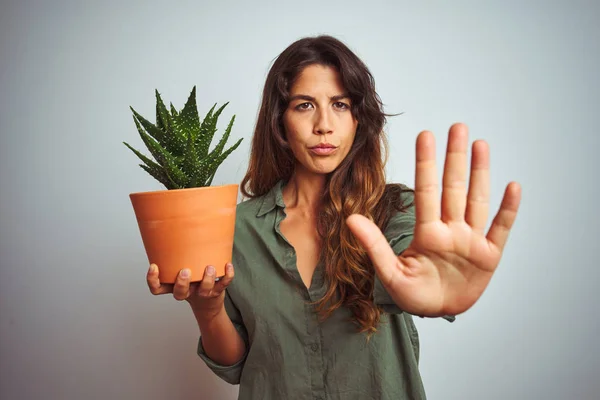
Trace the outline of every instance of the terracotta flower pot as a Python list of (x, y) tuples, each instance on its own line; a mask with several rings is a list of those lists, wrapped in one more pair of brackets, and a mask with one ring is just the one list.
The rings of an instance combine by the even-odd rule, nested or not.
[(229, 185), (135, 193), (129, 194), (132, 203), (149, 263), (156, 263), (159, 268), (161, 283), (174, 283), (177, 275), (182, 268), (188, 268), (192, 271), (191, 281), (200, 281), (208, 264), (214, 266), (218, 277), (224, 276), (226, 263), (231, 262), (233, 245), (238, 189), (237, 183)]

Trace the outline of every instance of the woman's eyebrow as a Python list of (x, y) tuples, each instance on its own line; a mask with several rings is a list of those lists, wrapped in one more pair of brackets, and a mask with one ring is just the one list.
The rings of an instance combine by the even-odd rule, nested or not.
[[(313, 102), (317, 100), (313, 97), (308, 95), (302, 94), (292, 96), (289, 100), (290, 102), (296, 100), (302, 100), (311, 101)], [(336, 95), (331, 97), (330, 100), (333, 102), (338, 101), (344, 99), (349, 99), (349, 96), (346, 94), (339, 94), (341, 95)]]

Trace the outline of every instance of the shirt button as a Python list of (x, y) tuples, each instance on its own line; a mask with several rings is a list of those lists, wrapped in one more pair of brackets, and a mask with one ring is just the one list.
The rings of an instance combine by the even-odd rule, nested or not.
[(315, 343), (314, 342), (311, 346), (311, 350), (314, 352), (316, 352), (318, 350), (319, 346)]

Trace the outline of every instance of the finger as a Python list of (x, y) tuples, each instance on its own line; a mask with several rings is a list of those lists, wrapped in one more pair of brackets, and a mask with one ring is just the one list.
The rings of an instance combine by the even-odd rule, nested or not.
[(211, 293), (214, 288), (215, 280), (215, 268), (212, 266), (208, 266), (205, 270), (203, 279), (200, 283), (198, 290), (198, 294), (203, 297), (210, 297)]
[(459, 221), (464, 221), (467, 191), (466, 187), (468, 135), (468, 130), (465, 124), (458, 123), (451, 126), (449, 131), (445, 163), (443, 175), (443, 184), (441, 212), (441, 217), (444, 222)]
[(419, 134), (416, 143), (415, 200), (416, 223), (426, 223), (439, 220), (440, 216), (440, 205), (435, 156), (435, 140), (433, 134), (428, 131), (424, 131)]
[(490, 175), (489, 167), (490, 169), (489, 147), (485, 141), (474, 141), (472, 148), (471, 170), (465, 217), (465, 221), (475, 231), (483, 235), (487, 223), (489, 207)]
[(232, 281), (234, 277), (234, 269), (232, 263), (227, 263), (229, 264), (226, 264), (225, 272), (225, 276), (218, 281), (215, 285), (213, 292), (218, 293), (219, 293), (226, 289)]
[(382, 232), (372, 221), (361, 215), (354, 214), (347, 218), (347, 225), (366, 251), (372, 262), (381, 281), (386, 285), (391, 283), (401, 266), (397, 257)]
[(188, 297), (190, 293), (190, 289), (191, 271), (187, 268), (181, 270), (178, 275), (175, 282), (173, 290), (173, 294), (174, 298), (180, 301), (184, 300)]
[(510, 230), (516, 218), (521, 198), (521, 188), (519, 184), (515, 182), (511, 182), (506, 188), (500, 208), (493, 221), (487, 236), (488, 241), (495, 245), (500, 251), (502, 251), (507, 241)]
[(173, 285), (167, 284), (161, 284), (159, 277), (159, 270), (157, 264), (151, 264), (148, 271), (147, 276), (147, 283), (151, 293), (155, 295), (165, 294), (167, 293), (171, 293), (173, 289)]

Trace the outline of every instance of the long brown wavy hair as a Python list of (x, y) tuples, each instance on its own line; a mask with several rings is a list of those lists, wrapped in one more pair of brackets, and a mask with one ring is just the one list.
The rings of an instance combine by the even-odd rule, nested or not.
[(355, 138), (349, 154), (334, 171), (327, 176), (317, 223), (322, 243), (320, 256), (325, 266), (325, 278), (328, 289), (323, 298), (316, 303), (316, 308), (321, 317), (325, 318), (338, 308), (344, 306), (350, 309), (359, 332), (373, 333), (377, 330), (382, 310), (374, 304), (373, 297), (375, 273), (372, 263), (345, 223), (347, 217), (355, 213), (361, 214), (374, 221), (383, 231), (393, 213), (404, 210), (409, 204), (401, 204), (401, 192), (411, 190), (400, 184), (386, 184), (385, 170), (388, 154), (388, 145), (383, 128), (387, 120), (381, 100), (376, 92), (374, 80), (366, 65), (344, 44), (331, 36), (324, 35), (300, 39), (293, 43), (276, 58), (267, 76), (262, 96), (262, 101), (253, 136), (248, 170), (240, 185), (243, 196), (254, 198), (264, 195), (280, 180), (288, 181), (294, 172), (295, 158), (287, 143), (282, 117), (288, 106), (289, 92), (295, 81), (305, 67), (316, 64), (332, 67), (338, 71), (343, 85), (351, 100), (351, 111), (358, 122)]

